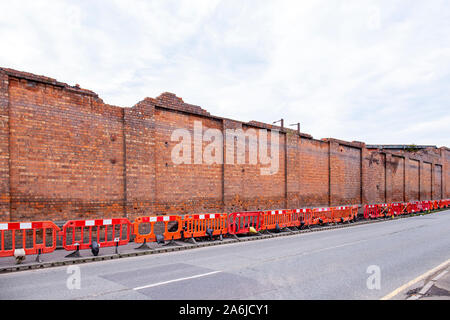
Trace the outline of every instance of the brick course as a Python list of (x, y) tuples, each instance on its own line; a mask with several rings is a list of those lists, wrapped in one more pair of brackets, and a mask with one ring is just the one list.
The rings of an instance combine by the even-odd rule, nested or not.
[[(375, 203), (446, 198), (450, 197), (449, 182), (450, 150), (445, 147), (414, 152), (367, 149), (364, 143), (343, 141), (332, 138), (317, 140), (307, 134), (255, 121), (243, 122), (214, 116), (199, 106), (186, 103), (174, 94), (165, 92), (156, 98), (146, 98), (129, 109), (106, 104), (92, 91), (69, 85), (50, 78), (0, 67), (0, 221), (47, 220), (60, 221), (75, 219), (121, 216), (132, 218), (140, 215), (159, 214), (180, 214), (206, 212), (222, 212), (352, 204)], [(258, 139), (261, 129), (277, 129), (279, 133), (278, 171), (271, 175), (262, 175), (260, 170), (269, 165), (250, 162), (249, 145), (245, 150), (245, 162), (241, 164), (227, 158), (231, 151), (237, 152), (237, 144), (223, 146), (217, 157), (223, 162), (210, 164), (194, 163), (208, 152), (210, 141), (204, 140), (199, 146), (190, 141), (191, 164), (174, 164), (170, 154), (179, 141), (172, 141), (172, 133), (177, 129), (186, 129), (194, 137), (196, 123), (202, 123), (202, 137), (209, 128), (225, 134), (227, 129), (254, 130)], [(272, 131), (268, 131), (268, 148), (270, 153)]]

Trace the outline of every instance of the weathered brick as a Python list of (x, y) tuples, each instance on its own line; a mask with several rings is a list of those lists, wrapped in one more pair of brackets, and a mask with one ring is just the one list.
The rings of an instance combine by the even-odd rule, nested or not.
[[(331, 138), (318, 140), (307, 134), (255, 121), (243, 122), (214, 116), (199, 106), (186, 103), (174, 94), (166, 92), (155, 98), (146, 98), (131, 108), (123, 108), (106, 104), (92, 91), (69, 85), (50, 78), (0, 67), (0, 221), (39, 220), (62, 220), (122, 216), (133, 218), (140, 215), (159, 214), (180, 214), (206, 212), (223, 212), (318, 206), (450, 198), (450, 149), (445, 147), (414, 152), (367, 149), (364, 143), (343, 141)], [(195, 123), (202, 123), (202, 135), (209, 129), (215, 129), (223, 134), (229, 129), (255, 130), (256, 138), (260, 137), (260, 129), (269, 129), (267, 147), (270, 151), (272, 129), (279, 131), (279, 154), (277, 171), (270, 175), (262, 175), (260, 170), (269, 166), (259, 163), (251, 164), (248, 143), (245, 151), (245, 163), (227, 163), (229, 151), (237, 152), (237, 144), (223, 146), (220, 155), (223, 163), (193, 163), (206, 151), (210, 141), (203, 141), (200, 146), (191, 141), (191, 164), (174, 164), (170, 153), (179, 142), (171, 139), (174, 129), (186, 129), (194, 139)]]

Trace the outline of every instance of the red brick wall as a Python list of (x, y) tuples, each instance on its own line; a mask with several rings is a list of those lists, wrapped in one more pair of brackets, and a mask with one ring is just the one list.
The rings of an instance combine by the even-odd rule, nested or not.
[[(250, 164), (249, 151), (248, 147), (250, 142), (247, 141), (245, 153), (245, 164), (239, 164), (237, 158), (238, 148), (237, 143), (225, 143), (224, 154), (224, 176), (223, 180), (224, 188), (224, 211), (234, 211), (241, 210), (248, 211), (261, 209), (267, 209), (284, 208), (286, 204), (285, 155), (285, 142), (286, 136), (283, 134), (279, 134), (278, 144), (273, 145), (278, 149), (279, 154), (278, 169), (272, 174), (261, 174), (261, 169), (265, 168), (269, 168), (270, 164), (263, 164), (257, 159), (256, 164)], [(223, 119), (223, 130), (232, 130), (241, 129), (246, 133), (250, 129), (255, 130), (255, 134), (259, 142), (261, 128), (257, 128), (240, 123), (232, 120)], [(268, 155), (271, 155), (272, 144), (271, 139), (272, 133), (267, 130), (267, 145)], [(228, 158), (227, 155), (234, 154), (234, 160)]]
[(392, 156), (390, 161), (387, 162), (387, 166), (389, 167), (389, 171), (388, 171), (391, 176), (392, 185), (391, 188), (391, 193), (390, 202), (402, 202), (404, 199), (404, 158), (395, 156)]
[(10, 78), (9, 85), (10, 139), (10, 159), (11, 220), (45, 219), (56, 220), (94, 216), (115, 216), (123, 214), (123, 148), (122, 127), (123, 109), (105, 105), (93, 96), (65, 90), (58, 87), (27, 80)]
[(298, 178), (300, 182), (300, 206), (324, 206), (329, 204), (329, 143), (321, 141), (309, 139), (300, 139), (300, 155), (298, 165), (300, 169), (300, 174)]
[(331, 173), (331, 205), (350, 204), (356, 204), (361, 203), (361, 149), (348, 146), (332, 142), (331, 145), (330, 159)]
[(419, 161), (411, 159), (408, 160), (407, 168), (408, 172), (407, 179), (408, 190), (407, 197), (406, 201), (415, 201), (419, 200)]
[(421, 176), (421, 198), (422, 200), (426, 200), (431, 199), (432, 178), (431, 169), (431, 163), (422, 162), (422, 166), (423, 172)]
[(443, 180), (443, 187), (444, 193), (443, 198), (448, 199), (450, 199), (450, 149), (446, 149), (442, 148), (443, 168), (442, 167), (444, 179)]
[[(222, 146), (219, 163), (207, 164), (203, 156), (212, 142), (204, 140), (198, 147), (194, 142), (195, 123), (201, 123), (202, 135), (213, 129), (222, 133), (230, 129), (242, 129), (245, 133), (253, 130), (258, 140), (262, 129), (282, 129), (254, 121), (248, 123), (212, 116), (201, 107), (189, 104), (169, 92), (154, 98), (147, 98), (130, 108), (123, 108), (107, 105), (93, 92), (64, 84), (53, 79), (0, 68), (0, 220), (9, 221), (47, 219), (57, 221), (72, 219), (126, 216), (132, 219), (138, 215), (161, 214), (177, 214), (201, 212), (224, 212), (364, 203), (379, 203), (419, 199), (440, 198), (442, 188), (449, 198), (450, 151), (446, 148), (410, 153), (366, 149), (363, 143), (341, 141), (334, 139), (314, 140), (311, 136), (284, 128), (279, 132), (278, 151), (278, 166), (273, 174), (263, 175), (260, 170), (268, 167), (257, 158), (256, 164), (250, 163), (249, 144), (247, 139), (244, 164), (239, 164), (236, 160), (227, 162), (230, 145)], [(191, 164), (174, 164), (171, 152), (180, 141), (172, 141), (172, 133), (177, 129), (186, 129), (192, 139), (189, 144)], [(270, 154), (272, 133), (268, 131), (268, 149)], [(239, 148), (234, 144), (234, 154)]]
[(437, 200), (442, 199), (442, 191), (441, 187), (442, 179), (442, 166), (438, 165), (435, 165), (434, 168), (433, 175), (434, 173), (433, 182), (433, 200)]
[(386, 164), (386, 155), (376, 151), (371, 152), (364, 152), (363, 165), (363, 187), (363, 203), (375, 204), (378, 203), (385, 203), (386, 201), (385, 196), (386, 198), (385, 190), (386, 192), (386, 172), (385, 168)]
[(144, 215), (154, 211), (154, 207), (155, 195), (153, 191), (155, 188), (155, 157), (154, 153), (155, 139), (154, 141), (155, 131), (153, 118), (154, 112), (154, 104), (147, 99), (137, 104), (133, 107), (124, 109), (124, 127), (125, 153), (124, 158), (126, 159), (125, 164), (124, 188), (126, 189), (124, 196), (126, 203), (125, 212), (130, 219), (140, 215)]
[(9, 80), (7, 74), (0, 69), (0, 221), (8, 221), (10, 218), (10, 203), (9, 170), (9, 118), (8, 99), (9, 101), (8, 92)]
[(290, 131), (286, 133), (286, 177), (286, 198), (287, 196), (286, 207), (289, 208), (300, 208), (303, 204), (301, 193), (301, 184), (300, 175), (301, 177), (300, 158), (301, 155), (300, 150), (300, 143), (301, 137), (296, 133)]
[[(171, 213), (180, 214), (198, 212), (219, 212), (222, 208), (222, 163), (204, 164), (203, 159), (205, 148), (211, 143), (203, 140), (203, 134), (209, 129), (221, 130), (222, 126), (221, 121), (200, 116), (190, 115), (180, 112), (156, 108), (154, 117), (155, 127), (155, 182), (155, 213)], [(171, 141), (173, 131), (180, 128), (187, 130), (190, 135), (190, 164), (173, 164), (171, 152), (181, 140)], [(196, 151), (194, 144), (195, 137), (194, 128), (195, 122), (202, 132), (196, 132), (199, 147)]]

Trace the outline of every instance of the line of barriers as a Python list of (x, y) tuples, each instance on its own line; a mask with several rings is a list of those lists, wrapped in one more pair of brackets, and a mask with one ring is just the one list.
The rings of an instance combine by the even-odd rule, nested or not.
[(428, 200), (422, 201), (414, 201), (406, 203), (405, 202), (397, 203), (369, 204), (364, 206), (364, 211), (363, 215), (364, 219), (372, 219), (383, 218), (414, 214), (421, 213), (427, 213), (433, 210), (444, 209), (450, 207), (450, 199), (444, 199), (442, 200), (436, 200), (432, 201)]
[[(194, 214), (182, 216), (178, 215), (148, 216), (137, 217), (132, 223), (126, 218), (101, 219), (91, 220), (68, 220), (60, 229), (53, 221), (20, 222), (0, 223), (0, 257), (6, 257), (15, 256), (18, 263), (27, 255), (37, 255), (36, 261), (40, 261), (40, 254), (50, 253), (56, 249), (58, 240), (62, 241), (62, 248), (68, 251), (74, 251), (65, 257), (79, 257), (79, 250), (91, 249), (93, 254), (97, 255), (101, 247), (110, 247), (115, 246), (118, 254), (118, 247), (133, 241), (142, 245), (135, 249), (149, 249), (147, 242), (155, 242), (166, 245), (178, 245), (174, 240), (190, 241), (195, 243), (196, 240), (207, 239), (212, 240), (216, 237), (231, 236), (236, 237), (244, 234), (288, 231), (333, 223), (350, 223), (357, 220), (359, 205), (345, 206), (257, 211), (225, 213)], [(393, 203), (369, 204), (364, 206), (363, 219), (386, 218), (409, 214), (427, 213), (433, 210), (450, 208), (450, 199), (430, 201), (416, 201), (405, 203)]]

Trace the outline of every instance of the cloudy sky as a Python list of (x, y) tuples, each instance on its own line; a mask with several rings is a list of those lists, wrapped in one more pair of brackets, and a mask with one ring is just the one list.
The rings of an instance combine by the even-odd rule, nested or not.
[(223, 0), (95, 1), (91, 0), (77, 1), (18, 1), (0, 0), (0, 66), (48, 76), (71, 85), (78, 84), (97, 93), (107, 103), (129, 108), (145, 97), (155, 97), (166, 91), (175, 93), (186, 102), (199, 105), (214, 115), (245, 121), (255, 120), (270, 123), (283, 117), (286, 124), (301, 122), (302, 130), (318, 139), (330, 137), (351, 141), (363, 141), (369, 144), (427, 144), (450, 147), (450, 4), (449, 0), (433, 1), (310, 0), (306, 1)]

